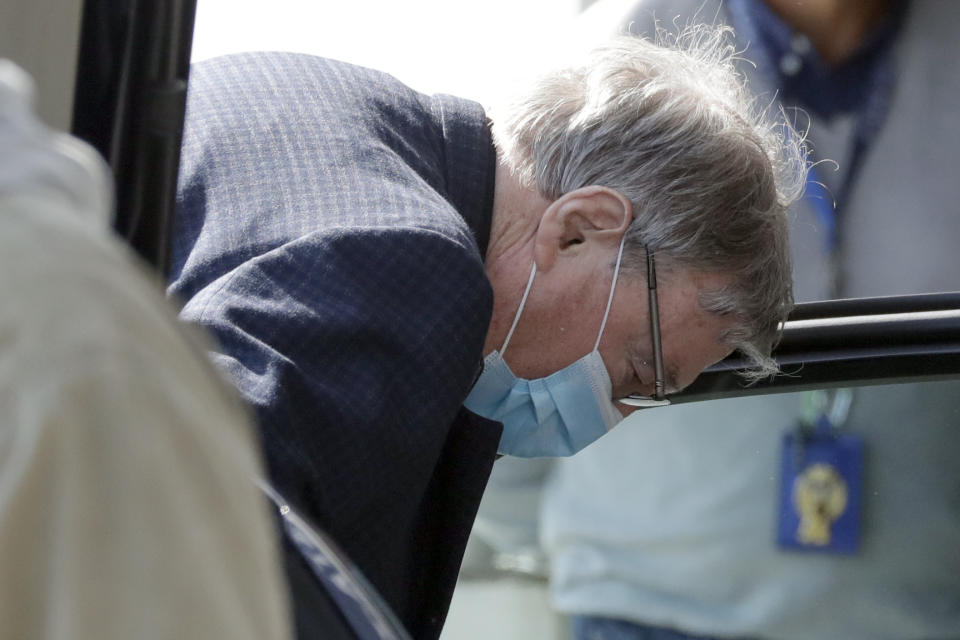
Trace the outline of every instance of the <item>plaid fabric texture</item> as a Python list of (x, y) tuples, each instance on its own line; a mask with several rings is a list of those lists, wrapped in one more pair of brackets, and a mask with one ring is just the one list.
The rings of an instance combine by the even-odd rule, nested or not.
[(386, 74), (306, 55), (264, 53), (228, 56), (193, 65), (181, 162), (170, 293), (183, 301), (182, 318), (210, 329), (221, 346), (213, 358), (258, 413), (270, 473), (277, 488), (342, 546), (417, 638), (437, 637), (446, 612), (464, 547), (497, 448), (500, 426), (469, 413), (460, 406), (477, 374), (492, 307), (492, 293), (483, 265), (492, 209), (495, 156), (484, 114), (479, 105), (448, 96), (429, 97), (413, 92)]

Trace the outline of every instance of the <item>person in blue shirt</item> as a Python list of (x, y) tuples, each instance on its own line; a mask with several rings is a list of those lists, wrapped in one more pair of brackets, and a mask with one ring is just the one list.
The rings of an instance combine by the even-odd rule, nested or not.
[[(957, 551), (960, 434), (957, 430), (960, 384), (949, 381), (731, 400), (645, 412), (552, 472), (543, 498), (541, 536), (549, 561), (553, 605), (573, 616), (572, 629), (577, 639), (728, 638), (871, 640), (960, 638), (960, 555)], [(958, 48), (955, 30), (960, 6), (943, 2), (726, 0), (722, 3), (695, 1), (632, 2), (617, 24), (639, 34), (694, 21), (721, 22), (733, 27), (751, 87), (767, 100), (778, 100), (807, 135), (815, 164), (805, 197), (791, 211), (794, 286), (798, 301), (957, 290), (960, 186), (953, 167), (960, 131), (954, 108), (960, 95), (960, 76), (951, 65)]]

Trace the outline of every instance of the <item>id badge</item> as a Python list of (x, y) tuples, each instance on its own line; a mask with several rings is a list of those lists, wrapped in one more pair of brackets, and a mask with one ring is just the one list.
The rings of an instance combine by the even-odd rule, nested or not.
[(824, 418), (815, 429), (798, 429), (784, 436), (781, 457), (781, 478), (777, 543), (782, 549), (843, 554), (852, 554), (857, 551), (859, 542), (863, 457), (863, 442), (859, 437), (848, 433), (837, 433)]

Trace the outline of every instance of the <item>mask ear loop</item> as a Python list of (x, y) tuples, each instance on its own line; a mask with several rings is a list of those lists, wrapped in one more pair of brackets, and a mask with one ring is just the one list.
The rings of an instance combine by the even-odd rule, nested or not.
[[(612, 304), (618, 278), (626, 236), (625, 232), (619, 245), (612, 282), (601, 325), (593, 350), (596, 351), (598, 347), (602, 337)], [(502, 358), (517, 326), (532, 286), (536, 272), (536, 263), (534, 260), (525, 290), (511, 326), (502, 346), (499, 351)]]
[(536, 272), (536, 262), (534, 260), (526, 287), (514, 319), (502, 346), (500, 349), (500, 356), (503, 357), (505, 351), (517, 326), (533, 283)]
[(608, 298), (599, 333), (594, 346), (593, 351), (597, 351), (607, 322), (613, 299), (617, 282), (626, 236), (626, 231), (620, 243), (617, 256), (613, 278)]

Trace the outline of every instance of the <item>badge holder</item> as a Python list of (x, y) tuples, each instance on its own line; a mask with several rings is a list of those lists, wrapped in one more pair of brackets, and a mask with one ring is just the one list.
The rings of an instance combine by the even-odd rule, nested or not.
[[(784, 435), (782, 448), (777, 537), (778, 546), (784, 550), (848, 554), (856, 553), (859, 545), (863, 458), (863, 442), (857, 435), (842, 432), (841, 427), (846, 418), (852, 398), (852, 390), (844, 389), (830, 393), (822, 391), (813, 392), (811, 398), (816, 407), (793, 431)], [(826, 410), (826, 404), (831, 404), (830, 411)]]

